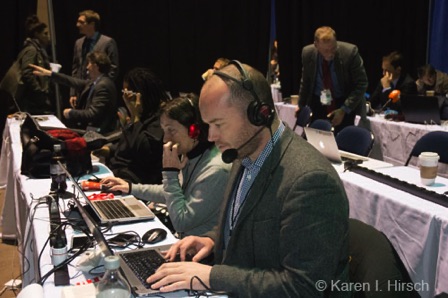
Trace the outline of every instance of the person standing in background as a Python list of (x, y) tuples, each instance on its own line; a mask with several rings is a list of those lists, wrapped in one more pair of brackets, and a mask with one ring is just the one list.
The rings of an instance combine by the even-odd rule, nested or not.
[[(88, 79), (89, 77), (87, 73), (87, 54), (93, 51), (100, 51), (106, 53), (111, 63), (110, 70), (108, 74), (109, 78), (113, 80), (117, 78), (119, 70), (119, 60), (117, 44), (114, 39), (99, 32), (100, 26), (100, 15), (96, 12), (92, 10), (85, 10), (80, 12), (76, 25), (79, 30), (79, 33), (84, 36), (75, 41), (72, 68), (72, 76), (81, 79)], [(73, 88), (70, 91), (70, 104), (74, 109), (77, 105), (77, 99), (80, 94)]]
[(28, 17), (25, 24), (27, 37), (24, 42), (24, 46), (17, 59), (20, 64), (23, 86), (16, 99), (21, 111), (33, 114), (54, 114), (54, 109), (50, 99), (49, 77), (38, 77), (33, 74), (33, 69), (29, 67), (29, 63), (46, 68), (50, 68), (49, 59), (46, 49), (50, 43), (49, 31), (46, 24), (39, 21), (36, 15)]
[(306, 46), (302, 50), (302, 72), (299, 95), (299, 109), (307, 104), (313, 111), (312, 121), (316, 119), (331, 119), (331, 121), (336, 133), (346, 126), (353, 125), (356, 114), (360, 114), (362, 118), (365, 113), (365, 94), (368, 85), (368, 81), (362, 58), (359, 53), (357, 46), (346, 42), (337, 41), (336, 33), (331, 27), (323, 26), (316, 30), (314, 36), (314, 43)]
[[(405, 70), (405, 61), (403, 56), (399, 51), (394, 51), (382, 58), (382, 70), (383, 76), (371, 96), (370, 100), (372, 108), (376, 110), (386, 108), (384, 105), (388, 102), (390, 93), (394, 90), (400, 90), (400, 94), (417, 94), (417, 88), (414, 80)], [(390, 102), (386, 105), (391, 109), (400, 112), (401, 110), (401, 105), (400, 100), (394, 103)]]

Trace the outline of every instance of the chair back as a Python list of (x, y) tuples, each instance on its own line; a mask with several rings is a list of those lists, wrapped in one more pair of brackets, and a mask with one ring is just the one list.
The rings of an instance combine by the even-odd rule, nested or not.
[(412, 157), (418, 157), (421, 152), (434, 152), (438, 153), (439, 157), (440, 157), (439, 162), (446, 163), (448, 164), (448, 132), (444, 131), (432, 131), (422, 136), (415, 144), (405, 164), (407, 167)]
[(309, 123), (311, 119), (312, 113), (311, 108), (308, 106), (303, 106), (299, 111), (297, 117), (296, 122), (293, 129), (294, 130), (299, 126), (303, 128), (304, 127), (306, 127)]
[(331, 131), (332, 129), (332, 125), (330, 121), (325, 119), (316, 119), (309, 125), (312, 129), (313, 128), (326, 131)]
[(365, 156), (369, 156), (374, 144), (374, 137), (373, 133), (366, 129), (362, 127), (356, 126), (347, 126), (342, 129), (336, 136), (336, 141), (339, 150), (347, 151), (358, 155)]
[(419, 297), (419, 295), (415, 290), (404, 289), (390, 287), (391, 284), (400, 283), (405, 283), (411, 285), (412, 281), (402, 261), (391, 243), (384, 234), (373, 227), (356, 219), (349, 219), (349, 256), (350, 254), (349, 273), (350, 281), (357, 284), (368, 285), (370, 286), (363, 286), (361, 290), (354, 293), (354, 297)]

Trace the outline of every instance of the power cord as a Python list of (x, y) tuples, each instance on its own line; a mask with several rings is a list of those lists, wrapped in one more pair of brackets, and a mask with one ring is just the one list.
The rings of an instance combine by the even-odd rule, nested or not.
[[(190, 280), (190, 288), (188, 291), (188, 295), (191, 296), (199, 298), (202, 296), (209, 297), (215, 295), (228, 295), (228, 293), (224, 291), (215, 291), (210, 288), (197, 276), (193, 276)], [(205, 291), (201, 290), (194, 290), (193, 287), (193, 283), (195, 279), (206, 289)]]

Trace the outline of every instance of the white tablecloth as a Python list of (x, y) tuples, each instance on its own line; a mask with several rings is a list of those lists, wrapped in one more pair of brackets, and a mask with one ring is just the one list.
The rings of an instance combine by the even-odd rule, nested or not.
[[(279, 117), (282, 121), (292, 129), (293, 129), (296, 122), (295, 111), (297, 105), (289, 104), (281, 102), (276, 102), (275, 105), (276, 110)], [(303, 128), (298, 126), (295, 131), (298, 135), (301, 135), (303, 131)]]
[[(375, 137), (375, 149), (382, 151), (378, 153), (371, 152), (373, 157), (381, 156), (384, 161), (400, 166), (404, 165), (413, 147), (417, 140), (430, 131), (448, 131), (448, 123), (445, 122), (441, 125), (430, 125), (416, 124), (404, 122), (397, 122), (384, 119), (380, 114), (369, 118), (371, 129)], [(439, 175), (446, 177), (448, 177), (448, 166), (442, 164), (439, 168)], [(416, 167), (417, 165), (417, 159), (412, 157), (410, 165)], [(355, 119), (359, 122), (359, 116)]]
[[(427, 290), (421, 291), (422, 297), (431, 297), (442, 292), (448, 292), (448, 208), (439, 205), (386, 185), (352, 172), (346, 172), (340, 174), (348, 196), (350, 205), (350, 217), (358, 219), (373, 226), (386, 234), (404, 263), (413, 281), (423, 286), (427, 285)], [(419, 171), (411, 167), (390, 167), (388, 168), (377, 169), (377, 171), (423, 187), (420, 182)], [(448, 179), (441, 177), (437, 177), (435, 185), (426, 187), (428, 189), (440, 193), (448, 190)]]

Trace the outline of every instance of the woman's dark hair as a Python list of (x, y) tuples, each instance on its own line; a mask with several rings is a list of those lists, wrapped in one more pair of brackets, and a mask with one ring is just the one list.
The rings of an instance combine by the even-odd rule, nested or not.
[(166, 114), (170, 118), (177, 121), (188, 129), (189, 129), (192, 124), (198, 125), (200, 130), (198, 140), (202, 142), (206, 142), (208, 135), (208, 125), (203, 122), (200, 113), (198, 103), (199, 105), (199, 100), (198, 96), (194, 93), (189, 93), (182, 96), (177, 97), (170, 101), (166, 102), (161, 105), (161, 114)]
[(34, 38), (35, 34), (41, 32), (47, 28), (47, 25), (44, 23), (40, 22), (37, 16), (35, 15), (30, 15), (26, 20), (25, 24), (26, 36), (30, 38)]
[(141, 95), (142, 110), (142, 114), (140, 118), (143, 121), (159, 111), (160, 104), (170, 99), (168, 94), (165, 89), (163, 82), (149, 69), (140, 67), (136, 67), (127, 72), (124, 77), (123, 81), (127, 83), (129, 90), (140, 93)]

